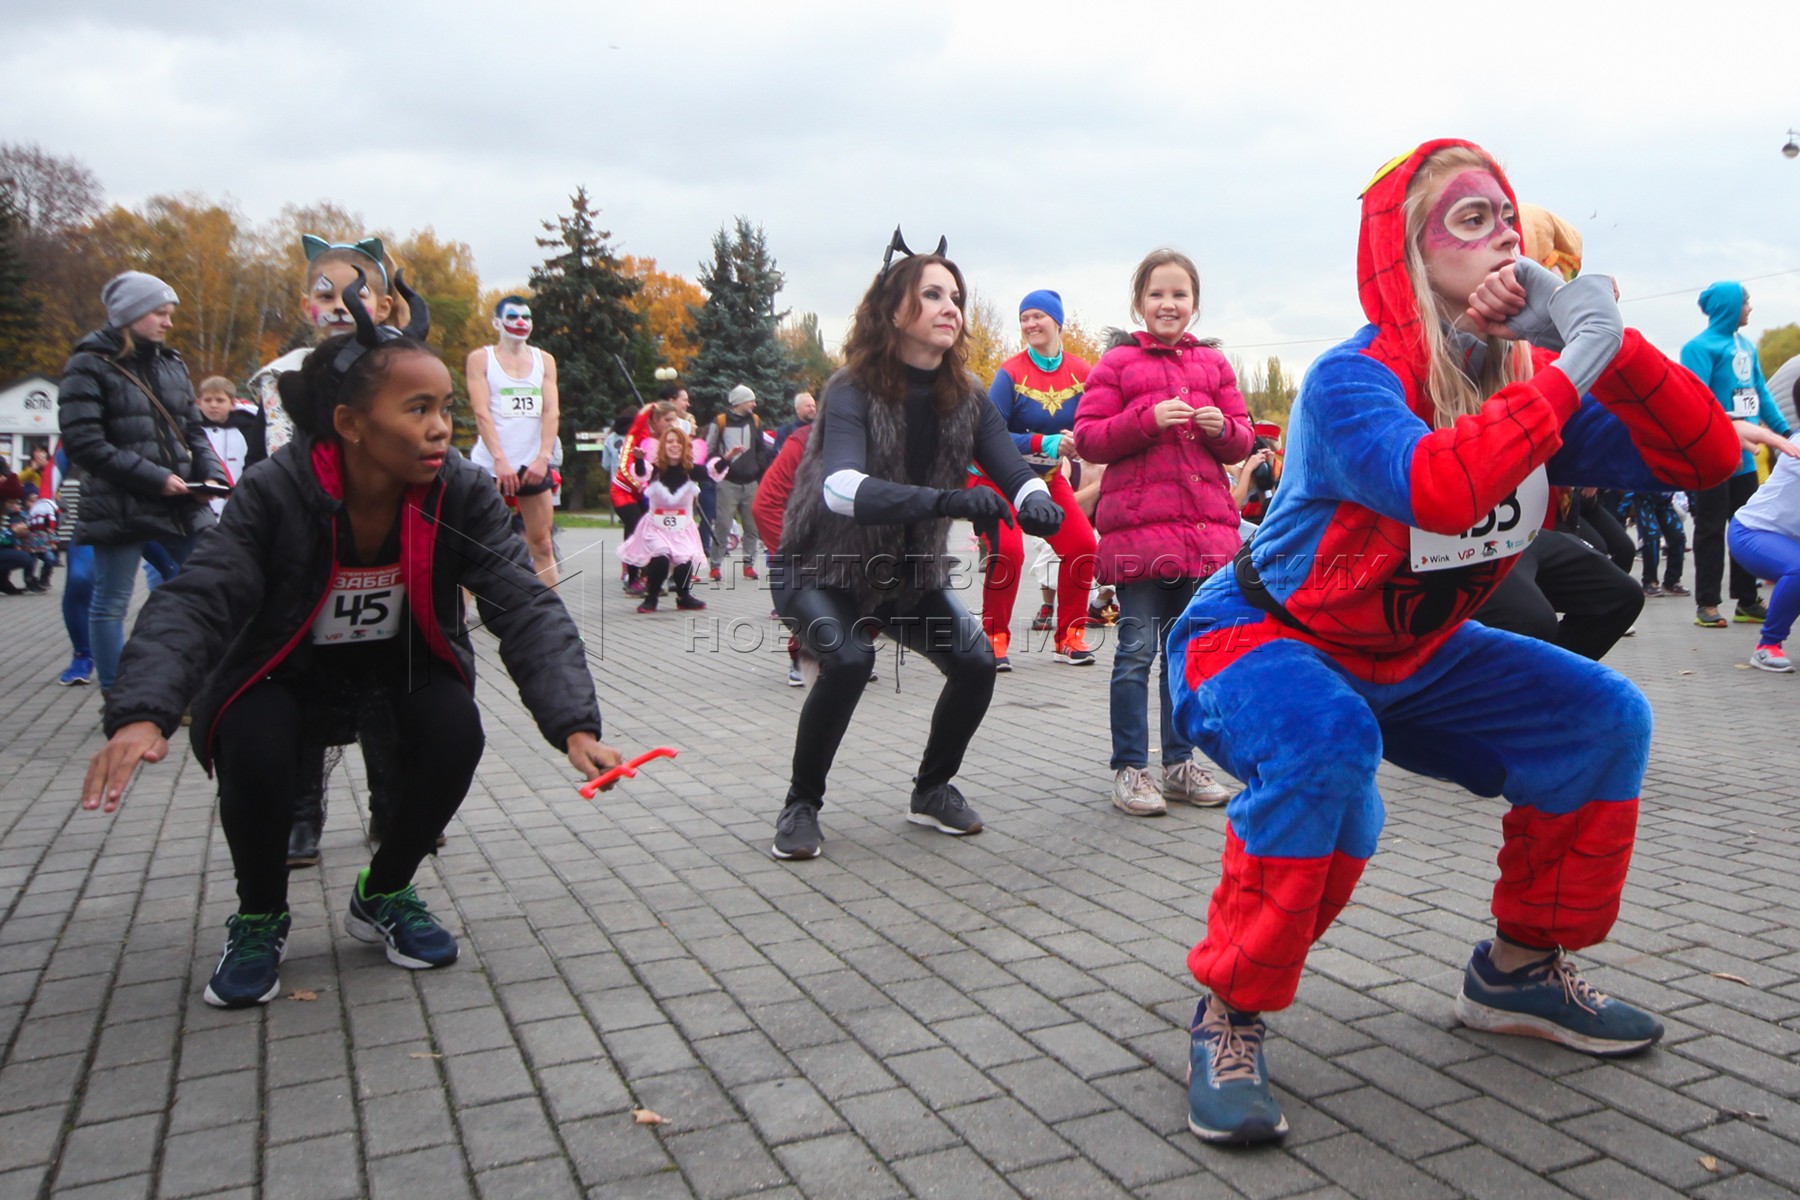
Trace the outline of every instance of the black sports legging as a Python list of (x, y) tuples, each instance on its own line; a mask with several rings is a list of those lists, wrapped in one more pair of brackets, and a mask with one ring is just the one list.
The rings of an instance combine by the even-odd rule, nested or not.
[(981, 625), (948, 590), (928, 591), (914, 612), (902, 617), (866, 615), (849, 593), (825, 588), (796, 588), (782, 615), (800, 643), (818, 659), (819, 675), (802, 708), (797, 730), (788, 803), (798, 799), (822, 805), (829, 770), (874, 665), (876, 637), (883, 633), (929, 659), (945, 676), (914, 785), (923, 788), (947, 782), (959, 771), (963, 756), (989, 705), (995, 685), (995, 660)]
[(692, 566), (685, 562), (674, 568), (671, 578), (671, 559), (666, 556), (656, 556), (643, 569), (646, 585), (646, 597), (654, 599), (660, 596), (666, 582), (676, 594), (685, 597), (691, 594)]
[[(621, 521), (624, 539), (629, 539), (645, 513), (646, 507), (640, 499), (624, 505), (614, 504), (615, 512)], [(641, 576), (642, 568), (629, 564), (625, 564), (625, 573), (627, 581), (635, 581)]]
[[(233, 859), (241, 913), (280, 913), (287, 909), (286, 851), (309, 728), (308, 695), (295, 682), (270, 679), (257, 684), (233, 702), (219, 721), (216, 761), (220, 818)], [(372, 893), (389, 893), (407, 885), (466, 796), (485, 742), (475, 698), (447, 671), (434, 671), (425, 685), (393, 694), (399, 738), (397, 794), (389, 828), (372, 861), (368, 889)]]

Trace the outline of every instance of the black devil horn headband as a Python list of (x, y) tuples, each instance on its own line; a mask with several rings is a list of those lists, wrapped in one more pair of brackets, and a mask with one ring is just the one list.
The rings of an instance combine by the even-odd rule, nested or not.
[(410, 320), (404, 329), (375, 324), (360, 297), (366, 285), (366, 278), (360, 268), (353, 268), (356, 272), (355, 282), (343, 290), (343, 302), (356, 324), (356, 331), (350, 342), (341, 349), (333, 363), (333, 372), (341, 379), (363, 354), (385, 343), (403, 337), (423, 341), (429, 329), (429, 309), (424, 299), (411, 290), (405, 281), (403, 271), (396, 271), (393, 282), (396, 290), (409, 306)]
[[(911, 257), (915, 254), (906, 244), (901, 232), (901, 228), (897, 225), (884, 256), (879, 277), (884, 278), (890, 270), (895, 253), (899, 252), (902, 256)], [(947, 238), (941, 235), (936, 248), (932, 253), (940, 257), (945, 255), (947, 248)]]

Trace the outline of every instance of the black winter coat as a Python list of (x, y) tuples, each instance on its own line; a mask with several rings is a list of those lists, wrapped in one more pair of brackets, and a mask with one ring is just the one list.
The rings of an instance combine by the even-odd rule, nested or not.
[[(202, 537), (177, 577), (153, 591), (138, 617), (105, 711), (106, 734), (134, 721), (149, 721), (171, 734), (191, 702), (193, 746), (201, 764), (211, 771), (218, 718), (233, 700), (283, 662), (302, 667), (311, 651), (310, 627), (330, 592), (339, 523), (349, 521), (340, 497), (338, 445), (320, 445), (299, 432), (280, 452), (244, 472), (217, 528)], [(467, 588), (483, 600), (505, 664), (546, 740), (561, 749), (575, 731), (603, 732), (594, 685), (577, 627), (555, 591), (541, 583), (489, 475), (453, 453), (430, 485), (409, 490), (402, 518), (401, 543), (413, 652), (408, 656), (415, 679), (430, 670), (451, 670), (473, 692), (475, 665), (460, 589)]]
[[(116, 358), (123, 347), (122, 331), (108, 328), (91, 332), (78, 343), (62, 374), (59, 399), (59, 424), (65, 450), (72, 462), (84, 472), (82, 504), (74, 541), (81, 544), (116, 545), (163, 538), (180, 539), (212, 526), (215, 520), (204, 500), (161, 495), (170, 473), (192, 482), (226, 477), (205, 436), (187, 370), (177, 352), (157, 343), (141, 342), (136, 353), (122, 362)], [(151, 386), (169, 414), (166, 419), (121, 367)]]

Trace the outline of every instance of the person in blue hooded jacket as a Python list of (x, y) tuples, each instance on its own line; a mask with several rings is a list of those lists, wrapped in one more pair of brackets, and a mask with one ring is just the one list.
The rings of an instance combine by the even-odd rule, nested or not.
[[(1739, 282), (1726, 281), (1713, 284), (1700, 293), (1698, 304), (1709, 320), (1708, 329), (1682, 346), (1681, 363), (1704, 382), (1731, 418), (1765, 426), (1786, 437), (1792, 431), (1768, 391), (1753, 344), (1738, 331), (1747, 323), (1752, 310), (1748, 292)], [(1726, 549), (1726, 528), (1733, 515), (1756, 491), (1758, 479), (1753, 455), (1746, 449), (1739, 470), (1725, 482), (1697, 493), (1694, 540), (1696, 625), (1724, 629), (1729, 623), (1719, 610)], [(1732, 557), (1729, 592), (1736, 603), (1732, 620), (1759, 624), (1768, 616), (1754, 575)]]

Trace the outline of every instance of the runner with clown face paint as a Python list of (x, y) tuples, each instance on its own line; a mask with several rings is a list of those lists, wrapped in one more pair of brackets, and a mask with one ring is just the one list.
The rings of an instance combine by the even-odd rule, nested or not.
[(496, 303), (493, 324), (500, 337), (497, 345), (473, 350), (467, 359), (466, 378), (479, 438), (470, 460), (494, 476), (502, 495), (513, 498), (524, 521), (526, 541), (540, 578), (554, 586), (558, 577), (552, 541), (551, 464), (560, 419), (555, 357), (528, 344), (533, 328), (530, 305), (522, 296), (508, 295)]

